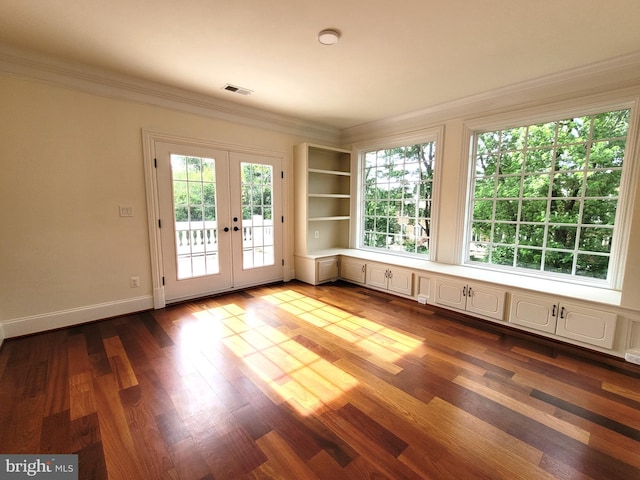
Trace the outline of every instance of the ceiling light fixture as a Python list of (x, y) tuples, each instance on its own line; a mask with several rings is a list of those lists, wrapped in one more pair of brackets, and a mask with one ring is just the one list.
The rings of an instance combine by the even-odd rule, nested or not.
[(318, 40), (321, 44), (326, 45), (333, 45), (337, 43), (340, 37), (340, 32), (334, 29), (326, 29), (321, 31), (318, 35)]

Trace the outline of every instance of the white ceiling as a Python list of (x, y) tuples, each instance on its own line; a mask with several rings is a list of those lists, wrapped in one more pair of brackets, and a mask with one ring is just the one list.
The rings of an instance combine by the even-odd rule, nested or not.
[[(157, 82), (222, 99), (339, 128), (345, 128), (438, 105), (442, 103), (640, 51), (640, 0), (161, 0), (0, 0), (0, 43), (76, 63)], [(325, 47), (317, 42), (317, 32), (330, 26), (343, 32), (339, 44)], [(228, 82), (254, 91), (249, 97), (227, 92), (221, 88)]]

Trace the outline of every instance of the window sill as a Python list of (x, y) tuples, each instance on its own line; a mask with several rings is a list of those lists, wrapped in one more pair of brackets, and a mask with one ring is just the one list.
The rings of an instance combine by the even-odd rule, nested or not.
[(471, 280), (494, 284), (500, 286), (526, 290), (542, 294), (559, 296), (611, 306), (620, 306), (621, 300), (621, 291), (591, 286), (579, 285), (555, 280), (538, 278), (503, 272), (499, 272), (461, 265), (454, 265), (411, 258), (398, 255), (393, 255), (356, 249), (329, 249), (331, 250), (316, 251), (306, 257), (314, 259), (338, 255), (400, 266), (432, 273), (460, 277)]

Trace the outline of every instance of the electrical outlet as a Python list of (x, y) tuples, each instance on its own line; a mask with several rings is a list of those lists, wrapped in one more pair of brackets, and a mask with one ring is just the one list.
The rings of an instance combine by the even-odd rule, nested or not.
[(314, 238), (318, 239), (320, 235), (320, 233), (317, 229), (315, 232), (314, 230)]
[(131, 288), (135, 288), (140, 287), (140, 277), (134, 276), (136, 277), (130, 277), (130, 286)]

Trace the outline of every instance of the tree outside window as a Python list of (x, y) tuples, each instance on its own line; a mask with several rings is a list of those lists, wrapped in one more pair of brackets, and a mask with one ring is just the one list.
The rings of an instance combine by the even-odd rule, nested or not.
[(519, 268), (541, 272), (604, 280), (608, 278), (622, 176), (630, 111), (625, 109), (537, 124), (474, 134), (473, 158), (475, 166), (472, 185), (467, 247), (467, 261), (491, 266)]
[(428, 255), (430, 250), (432, 207), (432, 196), (434, 177), (435, 155), (435, 142), (418, 144), (364, 152), (363, 195), (363, 229), (362, 246), (369, 248), (415, 255)]

